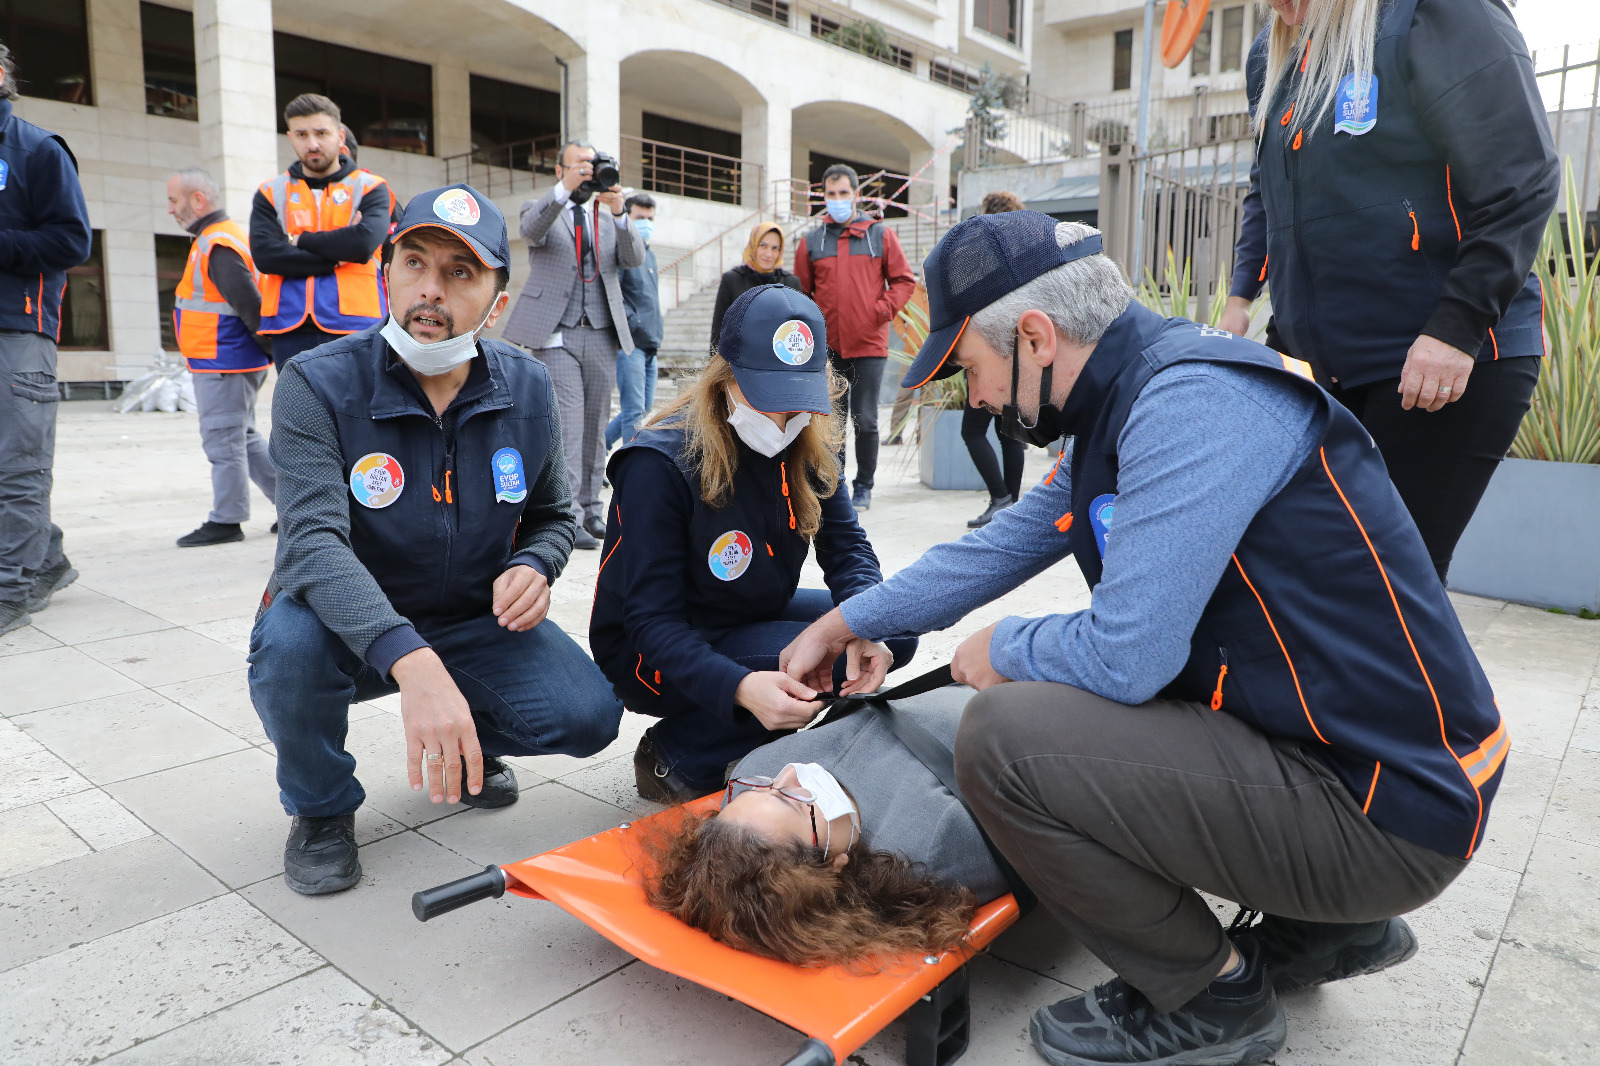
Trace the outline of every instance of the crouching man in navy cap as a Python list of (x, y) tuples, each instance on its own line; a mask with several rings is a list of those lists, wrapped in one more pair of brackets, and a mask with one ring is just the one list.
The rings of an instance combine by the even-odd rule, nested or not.
[(547, 618), (550, 591), (573, 547), (575, 528), (553, 388), (545, 366), (510, 345), (479, 337), (507, 307), (509, 243), (502, 212), (469, 185), (425, 191), (408, 204), (384, 269), (392, 310), (387, 322), (303, 353), (286, 364), (274, 397), (271, 457), (279, 472), (279, 540), (274, 576), (252, 634), (249, 678), (252, 700), (277, 751), (281, 802), (294, 820), (285, 851), (285, 880), (298, 893), (323, 894), (351, 888), (361, 877), (352, 823), (365, 795), (345, 746), (349, 703), (400, 691), (410, 786), (436, 802), (495, 808), (517, 802), (517, 779), (501, 755), (592, 755), (615, 738), (622, 708), (600, 671), (576, 643)]
[[(953, 657), (952, 676), (980, 691), (966, 709), (955, 752), (959, 782), (988, 834), (1055, 917), (1119, 976), (1092, 991), (1037, 1010), (1030, 1027), (1036, 1048), (1052, 1064), (1260, 1062), (1284, 1044), (1287, 1023), (1275, 993), (1374, 972), (1410, 958), (1417, 942), (1401, 915), (1440, 894), (1479, 847), (1510, 742), (1492, 695), (1417, 531), (1366, 432), (1298, 363), (1243, 338), (1144, 310), (1091, 228), (1021, 211), (975, 218), (952, 229), (925, 264), (933, 329), (903, 385), (965, 370), (971, 402), (1002, 415), (1002, 430), (1039, 444), (1070, 437), (1056, 470), (986, 527), (943, 546), (821, 618), (784, 652), (786, 671), (817, 686), (846, 643), (939, 630), (1071, 555), (1093, 591), (1087, 610), (999, 621), (968, 638)], [(1259, 925), (1224, 932), (1197, 888), (1266, 915)]]

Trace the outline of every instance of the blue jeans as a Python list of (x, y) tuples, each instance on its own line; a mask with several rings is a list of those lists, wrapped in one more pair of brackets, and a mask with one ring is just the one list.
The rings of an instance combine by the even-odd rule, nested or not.
[[(397, 692), (399, 688), (364, 662), (302, 602), (281, 594), (255, 624), (251, 638), (248, 677), (252, 702), (277, 752), (277, 776), (283, 808), (291, 815), (323, 817), (353, 813), (366, 796), (355, 776), (355, 759), (344, 750), (350, 704)], [(593, 755), (615, 739), (623, 708), (607, 681), (581, 647), (548, 618), (532, 630), (512, 633), (487, 614), (459, 621), (418, 624), (419, 631), (437, 652), (470, 707), (482, 751), (489, 755)]]
[[(695, 787), (710, 791), (722, 786), (728, 764), (791, 731), (769, 731), (752, 713), (736, 706), (731, 717), (725, 709), (699, 706), (669, 683), (663, 685), (656, 713), (664, 718), (649, 730), (658, 759)], [(733, 630), (711, 643), (712, 649), (752, 671), (775, 671), (780, 654), (806, 627), (834, 607), (830, 592), (801, 588), (773, 620), (752, 623)], [(895, 670), (911, 662), (917, 647), (917, 637), (891, 639), (886, 642), (894, 656)], [(835, 692), (844, 679), (845, 659), (841, 656), (834, 668)]]
[(631, 352), (619, 351), (617, 356), (616, 377), (620, 400), (620, 412), (608, 422), (605, 434), (605, 442), (607, 451), (619, 441), (626, 443), (631, 440), (645, 415), (654, 405), (657, 381), (656, 365), (657, 349), (637, 349)]

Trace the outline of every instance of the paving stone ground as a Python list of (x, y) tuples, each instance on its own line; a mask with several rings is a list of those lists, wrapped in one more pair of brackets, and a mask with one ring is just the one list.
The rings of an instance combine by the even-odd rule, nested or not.
[[(273, 785), (273, 752), (248, 701), (244, 671), (249, 625), (275, 549), (263, 500), (242, 544), (182, 551), (171, 543), (205, 517), (210, 486), (193, 415), (114, 415), (103, 402), (63, 404), (56, 468), (55, 510), (81, 578), (29, 627), (0, 639), (0, 1062), (21, 1066), (235, 1064), (754, 1064), (782, 1062), (798, 1044), (797, 1033), (737, 1003), (636, 962), (556, 907), (506, 898), (420, 925), (408, 911), (412, 891), (582, 837), (651, 808), (632, 793), (630, 753), (647, 720), (626, 714), (618, 742), (591, 759), (518, 759), (522, 801), (499, 813), (435, 807), (411, 793), (404, 780), (403, 736), (395, 697), (352, 708), (349, 746), (370, 798), (357, 819), (366, 879), (354, 892), (315, 900), (296, 896), (281, 881), (281, 849), (288, 826)], [(1456, 597), (1457, 610), (1493, 681), (1514, 742), (1506, 776), (1478, 857), (1443, 897), (1411, 916), (1422, 946), (1412, 962), (1384, 974), (1286, 997), (1290, 1039), (1277, 1064), (1596, 1064), (1600, 1055), (1600, 623), (1472, 597)], [(1032, 1010), (1104, 979), (1108, 972), (1041, 912), (1034, 914), (973, 963), (973, 1064), (1041, 1063), (1026, 1038)], [(985, 502), (981, 493), (935, 493), (917, 485), (914, 457), (890, 447), (866, 526), (888, 572), (960, 533)], [(1089, 595), (1068, 563), (924, 643), (919, 662), (942, 662), (962, 637), (1000, 617), (1083, 607)], [(552, 619), (582, 641), (598, 558), (580, 551), (555, 589)], [(903, 1062), (903, 1029), (893, 1024), (851, 1062), (879, 1066)], [(1045, 457), (1033, 451), (1029, 479), (1044, 473)]]

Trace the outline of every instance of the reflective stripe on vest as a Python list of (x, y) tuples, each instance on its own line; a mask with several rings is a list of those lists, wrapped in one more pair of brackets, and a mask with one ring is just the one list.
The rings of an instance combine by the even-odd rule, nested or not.
[[(290, 332), (310, 319), (323, 332), (341, 334), (357, 332), (381, 321), (388, 314), (388, 303), (379, 268), (379, 248), (366, 262), (340, 264), (331, 274), (305, 278), (288, 278), (271, 274), (261, 275), (262, 311), (262, 334)], [(285, 172), (259, 187), (271, 202), (286, 235), (293, 237), (306, 232), (320, 232), (345, 227), (367, 193), (386, 184), (384, 179), (365, 170), (356, 170), (318, 191)], [(337, 196), (342, 190), (346, 195), (342, 202)]]
[(239, 255), (248, 269), (255, 275), (247, 235), (241, 226), (229, 219), (223, 219), (207, 227), (193, 241), (183, 275), (175, 291), (174, 327), (179, 349), (193, 372), (243, 372), (263, 369), (269, 361), (255, 342), (248, 328), (211, 280), (209, 266), (210, 254), (218, 247), (225, 247)]

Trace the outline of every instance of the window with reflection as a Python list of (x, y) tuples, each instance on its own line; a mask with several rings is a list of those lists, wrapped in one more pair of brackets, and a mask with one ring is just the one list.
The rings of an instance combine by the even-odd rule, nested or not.
[(140, 13), (146, 113), (194, 121), (198, 120), (197, 82), (193, 19), (192, 12), (141, 1)]
[(429, 65), (283, 33), (274, 33), (277, 106), (279, 115), (290, 100), (303, 93), (317, 93), (331, 98), (341, 109), (343, 121), (355, 133), (359, 145), (427, 155), (433, 154), (432, 72)]
[(176, 288), (185, 269), (192, 242), (190, 237), (164, 234), (157, 234), (154, 239), (158, 298), (161, 320), (161, 342), (163, 349), (173, 352), (178, 351), (173, 316)]
[(90, 255), (85, 262), (67, 270), (67, 280), (61, 303), (59, 348), (63, 350), (105, 350), (109, 348), (107, 322), (103, 238), (102, 230), (93, 230)]
[(0, 36), (11, 50), (15, 63), (19, 91), (24, 95), (86, 105), (94, 103), (91, 89), (86, 6), (85, 0), (0, 0)]

